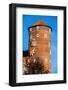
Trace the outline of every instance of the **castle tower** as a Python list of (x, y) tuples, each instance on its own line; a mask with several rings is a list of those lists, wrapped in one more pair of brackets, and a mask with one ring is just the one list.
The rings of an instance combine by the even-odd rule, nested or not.
[(38, 61), (39, 59), (39, 63), (41, 63), (43, 67), (42, 73), (50, 73), (51, 71), (51, 29), (52, 31), (51, 27), (44, 23), (43, 21), (39, 20), (39, 21), (35, 23), (35, 24), (30, 27), (29, 28), (30, 38), (29, 39), (30, 41), (29, 46), (30, 56), (34, 61), (35, 63), (37, 59)]

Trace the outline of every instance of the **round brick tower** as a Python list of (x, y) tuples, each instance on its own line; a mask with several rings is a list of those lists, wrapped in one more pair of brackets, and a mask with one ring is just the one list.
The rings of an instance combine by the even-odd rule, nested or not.
[(50, 73), (51, 71), (51, 30), (53, 29), (42, 21), (41, 20), (35, 23), (35, 24), (30, 27), (29, 28), (30, 37), (29, 38), (29, 47), (30, 57), (32, 58), (34, 62), (38, 62), (36, 61), (38, 60), (40, 64), (41, 64), (43, 68), (41, 72), (44, 73)]

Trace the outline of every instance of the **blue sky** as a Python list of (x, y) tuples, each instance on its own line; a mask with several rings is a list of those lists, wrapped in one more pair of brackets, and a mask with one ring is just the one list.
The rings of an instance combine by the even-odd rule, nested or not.
[(29, 27), (31, 26), (39, 20), (41, 20), (47, 24), (48, 25), (52, 27), (51, 40), (51, 53), (52, 51), (51, 60), (51, 72), (53, 73), (57, 73), (57, 16), (44, 16), (30, 15), (24, 15), (23, 14), (22, 19), (23, 24), (22, 31), (23, 36), (22, 34), (23, 38), (22, 42), (23, 46), (22, 48), (25, 52), (26, 49), (27, 51), (29, 46), (28, 45), (29, 41), (28, 43), (29, 39), (28, 28)]

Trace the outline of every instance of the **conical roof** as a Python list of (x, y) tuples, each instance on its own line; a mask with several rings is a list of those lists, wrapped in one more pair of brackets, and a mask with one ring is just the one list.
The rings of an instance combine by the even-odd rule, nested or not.
[(45, 21), (39, 20), (39, 21), (32, 25), (33, 26), (28, 27), (28, 30), (33, 27), (38, 26), (46, 26), (52, 29), (51, 30), (53, 29), (45, 23), (43, 22)]
[(32, 25), (32, 26), (41, 25), (48, 25), (41, 20), (39, 20), (39, 21)]

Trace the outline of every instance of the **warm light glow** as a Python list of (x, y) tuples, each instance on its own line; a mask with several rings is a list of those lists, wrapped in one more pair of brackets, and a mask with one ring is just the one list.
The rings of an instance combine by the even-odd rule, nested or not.
[(36, 41), (32, 41), (32, 46), (36, 46), (37, 44), (37, 42)]
[(36, 30), (39, 30), (39, 26), (35, 27), (38, 29)]
[(41, 35), (37, 34), (36, 37), (39, 37)]
[(44, 38), (48, 38), (48, 34), (46, 34), (48, 33), (44, 34)]

